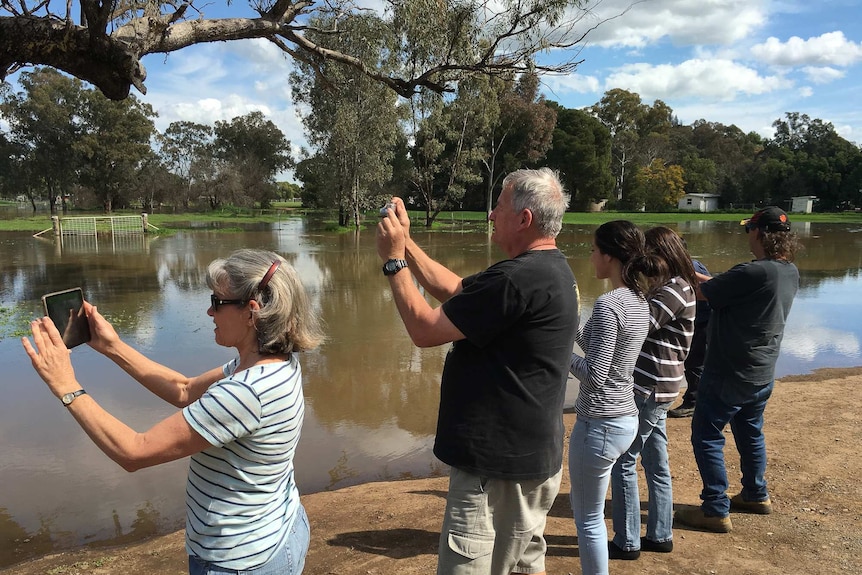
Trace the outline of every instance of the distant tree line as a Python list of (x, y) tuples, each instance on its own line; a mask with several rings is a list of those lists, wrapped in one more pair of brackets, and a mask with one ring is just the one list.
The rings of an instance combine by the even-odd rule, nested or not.
[[(675, 210), (684, 193), (717, 194), (723, 208), (771, 203), (787, 207), (793, 196), (816, 196), (816, 211), (838, 211), (862, 206), (862, 149), (838, 135), (832, 124), (793, 112), (775, 121), (773, 139), (704, 119), (683, 126), (665, 102), (643, 103), (639, 95), (622, 89), (609, 90), (598, 103), (584, 110), (567, 109), (542, 97), (538, 73), (478, 75), (459, 82), (456, 93), (446, 97), (427, 89), (407, 100), (352, 67), (333, 61), (315, 64), (299, 62), (290, 78), (294, 101), (302, 106), (308, 146), (293, 157), (290, 143), (279, 129), (258, 111), (210, 126), (187, 122), (173, 122), (162, 135), (154, 129), (152, 108), (133, 97), (113, 102), (74, 79), (47, 68), (21, 74), (18, 94), (6, 86), (0, 94), (0, 111), (9, 128), (0, 134), (0, 195), (51, 200), (69, 198), (110, 209), (139, 206), (148, 211), (163, 203), (184, 209), (217, 208), (227, 205), (267, 207), (274, 199), (301, 198), (305, 206), (337, 210), (341, 225), (358, 225), (363, 213), (392, 195), (402, 196), (412, 208), (425, 211), (428, 226), (442, 210), (490, 210), (503, 176), (514, 168), (548, 166), (557, 169), (572, 197), (572, 210), (585, 210), (598, 205), (616, 209), (658, 211)], [(356, 18), (349, 25), (370, 28), (323, 42), (362, 42), (334, 47), (363, 57), (379, 69), (384, 48), (373, 41), (375, 21)], [(275, 182), (277, 175), (292, 168), (299, 185)]]
[(6, 83), (0, 87), (0, 114), (9, 128), (0, 132), (0, 195), (7, 197), (25, 196), (35, 207), (38, 199), (49, 200), (52, 213), (65, 208), (70, 199), (79, 207), (102, 206), (105, 212), (135, 206), (151, 212), (157, 205), (168, 204), (184, 209), (217, 208), (227, 205), (267, 207), (274, 199), (298, 195), (294, 189), (276, 184), (276, 175), (294, 166), (289, 142), (275, 124), (258, 111), (210, 126), (188, 122), (173, 122), (163, 134), (157, 132), (153, 120), (156, 116), (151, 106), (132, 96), (120, 101), (109, 100), (99, 91), (86, 87), (82, 82), (47, 67), (20, 74), (21, 91), (16, 93)]

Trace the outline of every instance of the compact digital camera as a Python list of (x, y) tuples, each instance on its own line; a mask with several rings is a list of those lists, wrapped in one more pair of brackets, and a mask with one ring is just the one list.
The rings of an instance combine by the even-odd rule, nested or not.
[(379, 215), (381, 218), (389, 216), (388, 215), (388, 210), (395, 210), (395, 204), (392, 202), (388, 202), (379, 210)]

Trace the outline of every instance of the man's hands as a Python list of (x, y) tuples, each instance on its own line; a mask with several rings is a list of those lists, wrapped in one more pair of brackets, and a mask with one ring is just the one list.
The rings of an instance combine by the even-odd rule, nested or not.
[(409, 231), (410, 223), (408, 214), (402, 199), (394, 196), (391, 201), (395, 209), (389, 209), (386, 217), (382, 217), (377, 227), (376, 241), (378, 254), (383, 262), (391, 259), (405, 259), (406, 253), (406, 245), (409, 238)]

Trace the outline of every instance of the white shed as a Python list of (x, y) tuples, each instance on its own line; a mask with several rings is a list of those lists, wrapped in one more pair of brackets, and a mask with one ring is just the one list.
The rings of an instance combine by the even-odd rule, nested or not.
[(695, 193), (687, 193), (678, 201), (678, 207), (680, 210), (687, 211), (710, 212), (718, 209), (718, 202), (721, 196), (717, 194)]
[(800, 213), (811, 213), (813, 209), (813, 203), (817, 198), (814, 196), (797, 196), (792, 198), (791, 212)]

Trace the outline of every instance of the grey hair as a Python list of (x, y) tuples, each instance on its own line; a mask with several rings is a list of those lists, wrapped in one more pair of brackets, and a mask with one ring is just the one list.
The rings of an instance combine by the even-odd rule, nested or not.
[[(259, 349), (262, 354), (284, 354), (296, 351), (306, 351), (314, 349), (325, 340), (321, 320), (316, 310), (312, 308), (307, 293), (294, 268), (284, 258), (273, 252), (250, 249), (242, 249), (233, 252), (225, 259), (216, 259), (208, 265), (206, 283), (212, 290), (223, 289), (229, 297), (257, 301), (260, 306), (255, 318), (255, 326), (258, 333)], [(264, 289), (259, 291), (261, 281), (273, 263), (281, 262)]]
[(502, 184), (504, 190), (508, 185), (512, 185), (512, 204), (516, 214), (525, 209), (529, 209), (532, 213), (542, 237), (554, 238), (561, 232), (563, 216), (569, 205), (570, 195), (566, 193), (557, 171), (545, 167), (536, 170), (530, 169), (523, 169), (512, 172), (505, 177)]

